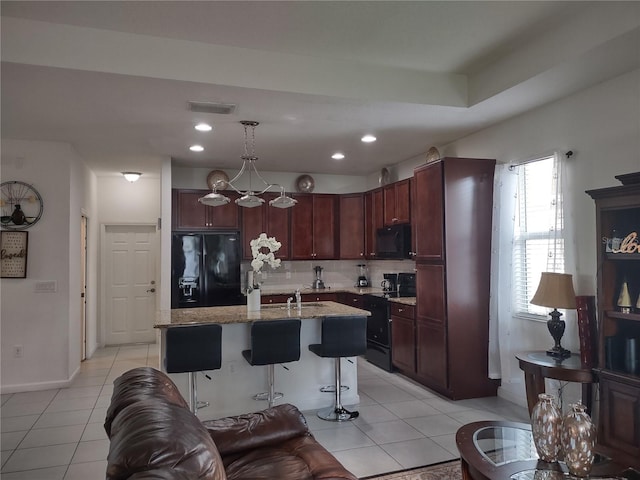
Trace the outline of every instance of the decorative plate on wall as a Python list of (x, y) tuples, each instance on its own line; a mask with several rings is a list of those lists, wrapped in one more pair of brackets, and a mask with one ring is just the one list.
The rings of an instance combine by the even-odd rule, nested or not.
[(225, 189), (229, 180), (228, 175), (224, 171), (220, 170), (212, 170), (207, 177), (207, 184), (212, 191), (217, 181), (223, 182), (217, 185), (217, 189)]
[(390, 171), (385, 167), (383, 168), (382, 168), (379, 174), (379, 185), (382, 186), (387, 185), (390, 181)]
[(16, 230), (22, 230), (31, 227), (41, 218), (43, 210), (43, 203), (42, 198), (38, 191), (31, 185), (21, 181), (8, 181), (0, 183), (0, 211), (1, 209), (0, 224), (3, 229)]
[(298, 192), (310, 193), (313, 192), (315, 185), (314, 178), (309, 175), (305, 174), (300, 176), (296, 180), (296, 187)]
[(437, 148), (435, 147), (430, 147), (426, 154), (426, 163), (429, 163), (434, 162), (440, 159), (440, 154)]

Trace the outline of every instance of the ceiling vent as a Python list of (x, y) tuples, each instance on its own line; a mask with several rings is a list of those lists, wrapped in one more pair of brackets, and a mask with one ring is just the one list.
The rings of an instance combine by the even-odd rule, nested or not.
[(209, 102), (195, 102), (189, 101), (188, 106), (189, 110), (195, 112), (200, 113), (217, 114), (226, 115), (234, 113), (237, 105), (236, 104), (232, 104)]

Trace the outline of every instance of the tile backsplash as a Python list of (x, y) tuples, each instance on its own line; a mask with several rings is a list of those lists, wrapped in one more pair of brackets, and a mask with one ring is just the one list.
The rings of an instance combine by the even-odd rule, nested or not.
[[(272, 269), (268, 266), (264, 266), (261, 283), (263, 292), (268, 294), (270, 290), (280, 291), (289, 289), (293, 292), (298, 288), (311, 288), (312, 283), (315, 278), (314, 267), (319, 266), (323, 267), (323, 279), (326, 289), (354, 287), (360, 274), (359, 264), (364, 263), (367, 267), (366, 274), (371, 287), (379, 289), (384, 273), (415, 272), (415, 262), (411, 260), (378, 260), (370, 261), (348, 260), (326, 260), (324, 261), (283, 261), (278, 269)], [(246, 272), (250, 267), (249, 262), (243, 262), (242, 267), (242, 273)]]

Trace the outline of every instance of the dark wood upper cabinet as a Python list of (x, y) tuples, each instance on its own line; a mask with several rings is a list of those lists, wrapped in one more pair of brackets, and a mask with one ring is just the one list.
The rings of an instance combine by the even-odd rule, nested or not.
[(384, 226), (407, 223), (411, 222), (410, 209), (410, 179), (406, 179), (385, 186), (383, 187), (384, 201)]
[(239, 208), (234, 201), (239, 197), (235, 192), (222, 192), (231, 199), (230, 203), (226, 205), (217, 207), (206, 206), (200, 203), (198, 199), (211, 192), (207, 190), (175, 190), (172, 192), (173, 206), (173, 228), (176, 230), (196, 230), (219, 229), (227, 229), (236, 230), (240, 228), (240, 223)]
[(241, 234), (242, 240), (242, 255), (244, 260), (251, 260), (253, 259), (250, 242), (264, 232), (265, 216), (267, 207), (263, 204), (263, 206), (251, 208), (244, 208), (242, 212)]
[(416, 260), (432, 260), (444, 258), (444, 230), (443, 185), (443, 164), (439, 162), (418, 168), (414, 171), (415, 195), (415, 202), (413, 206), (415, 220), (412, 225), (414, 232)]
[[(264, 228), (264, 232), (270, 237), (275, 237), (282, 245), (275, 256), (280, 259), (285, 260), (290, 259), (290, 218), (291, 210), (296, 208), (296, 205), (292, 208), (284, 209), (268, 206), (265, 207)], [(270, 200), (279, 196), (279, 194), (265, 194), (266, 206)]]
[(305, 260), (336, 259), (338, 255), (338, 209), (337, 195), (325, 194), (298, 194), (293, 197), (298, 201), (297, 205), (291, 209), (291, 260)]
[(376, 233), (377, 229), (384, 227), (384, 197), (382, 188), (378, 188), (365, 193), (365, 256), (369, 259), (376, 259)]
[(340, 195), (339, 221), (340, 249), (340, 259), (361, 259), (365, 258), (365, 195), (361, 193), (353, 194)]

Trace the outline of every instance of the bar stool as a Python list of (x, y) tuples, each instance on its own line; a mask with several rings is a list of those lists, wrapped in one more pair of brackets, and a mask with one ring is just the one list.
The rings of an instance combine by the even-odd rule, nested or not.
[(251, 349), (242, 351), (242, 355), (251, 366), (268, 365), (268, 380), (269, 388), (268, 392), (258, 394), (253, 397), (257, 400), (268, 400), (269, 407), (273, 406), (276, 399), (282, 398), (283, 394), (275, 391), (274, 382), (274, 364), (281, 364), (300, 360), (300, 335), (301, 321), (297, 319), (289, 319), (285, 320), (257, 321), (251, 324)]
[(334, 358), (335, 366), (335, 374), (334, 405), (316, 412), (319, 418), (329, 421), (345, 421), (355, 419), (360, 415), (358, 411), (349, 411), (342, 406), (341, 399), (341, 358), (362, 355), (366, 353), (366, 333), (367, 317), (340, 316), (324, 317), (321, 328), (321, 344), (312, 344), (308, 347), (311, 352), (323, 358)]
[(221, 337), (222, 329), (221, 325), (198, 325), (166, 328), (165, 367), (167, 373), (188, 373), (189, 391), (189, 403), (191, 411), (196, 415), (199, 408), (207, 407), (209, 402), (197, 402), (197, 385), (196, 372), (221, 369)]

